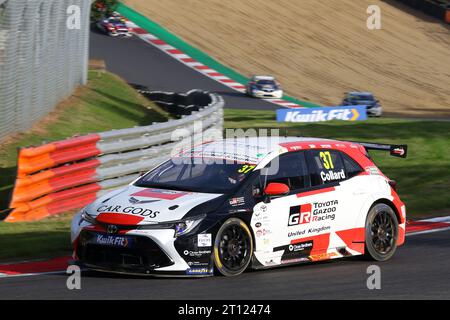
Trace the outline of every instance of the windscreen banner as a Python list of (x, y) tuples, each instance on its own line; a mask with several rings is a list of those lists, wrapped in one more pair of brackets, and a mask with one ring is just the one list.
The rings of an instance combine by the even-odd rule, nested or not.
[(354, 121), (367, 120), (366, 105), (357, 105), (355, 106), (339, 106), (315, 108), (303, 108), (281, 109), (277, 109), (277, 122), (318, 122), (335, 120)]

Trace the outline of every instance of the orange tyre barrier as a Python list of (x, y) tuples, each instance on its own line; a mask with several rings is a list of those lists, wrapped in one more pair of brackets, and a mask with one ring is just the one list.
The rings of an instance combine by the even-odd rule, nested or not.
[(96, 147), (96, 142), (100, 140), (100, 136), (95, 134), (69, 139), (67, 141), (55, 142), (38, 147), (21, 149), (19, 154), (18, 165), (18, 176), (21, 177), (34, 173), (41, 170), (51, 168), (57, 165), (72, 161), (80, 160), (95, 156), (100, 154), (100, 152)]
[(13, 210), (4, 221), (10, 222), (29, 221), (41, 219), (45, 217), (81, 207), (95, 200), (97, 192), (102, 188), (96, 182), (96, 169), (101, 163), (95, 157), (101, 153), (96, 144), (100, 139), (100, 135), (94, 134), (50, 143), (37, 147), (26, 148), (19, 150), (18, 163), (18, 173), (10, 205)]

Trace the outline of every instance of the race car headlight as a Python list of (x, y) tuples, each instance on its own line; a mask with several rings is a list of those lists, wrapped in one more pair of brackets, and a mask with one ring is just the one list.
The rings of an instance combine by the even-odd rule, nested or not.
[(190, 232), (204, 219), (205, 215), (201, 215), (201, 216), (192, 217), (182, 221), (175, 223), (174, 227), (175, 231), (175, 237), (176, 237), (187, 234)]
[(80, 223), (78, 224), (80, 224), (84, 221), (85, 221), (91, 224), (96, 224), (96, 219), (88, 214), (86, 213), (88, 212), (84, 211), (83, 212), (81, 215)]
[(187, 234), (193, 230), (205, 217), (207, 215), (201, 215), (199, 216), (191, 217), (183, 220), (166, 222), (161, 223), (157, 223), (145, 225), (141, 225), (137, 226), (138, 231), (139, 230), (165, 229), (174, 229), (175, 231), (174, 237), (176, 237)]

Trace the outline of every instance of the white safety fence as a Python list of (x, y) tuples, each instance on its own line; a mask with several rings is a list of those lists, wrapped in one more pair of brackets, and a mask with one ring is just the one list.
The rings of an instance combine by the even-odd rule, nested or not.
[(27, 130), (38, 120), (48, 114), (61, 99), (69, 96), (77, 85), (86, 83), (87, 77), (89, 26), (89, 21), (91, 0), (0, 0), (0, 142), (9, 134)]

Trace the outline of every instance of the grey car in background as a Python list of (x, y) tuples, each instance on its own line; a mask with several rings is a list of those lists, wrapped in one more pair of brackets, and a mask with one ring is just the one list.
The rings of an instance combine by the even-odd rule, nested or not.
[(366, 105), (367, 115), (372, 116), (378, 117), (382, 115), (382, 108), (379, 101), (374, 96), (371, 92), (359, 92), (353, 91), (355, 92), (347, 92), (344, 97), (342, 105), (346, 106), (359, 105)]

